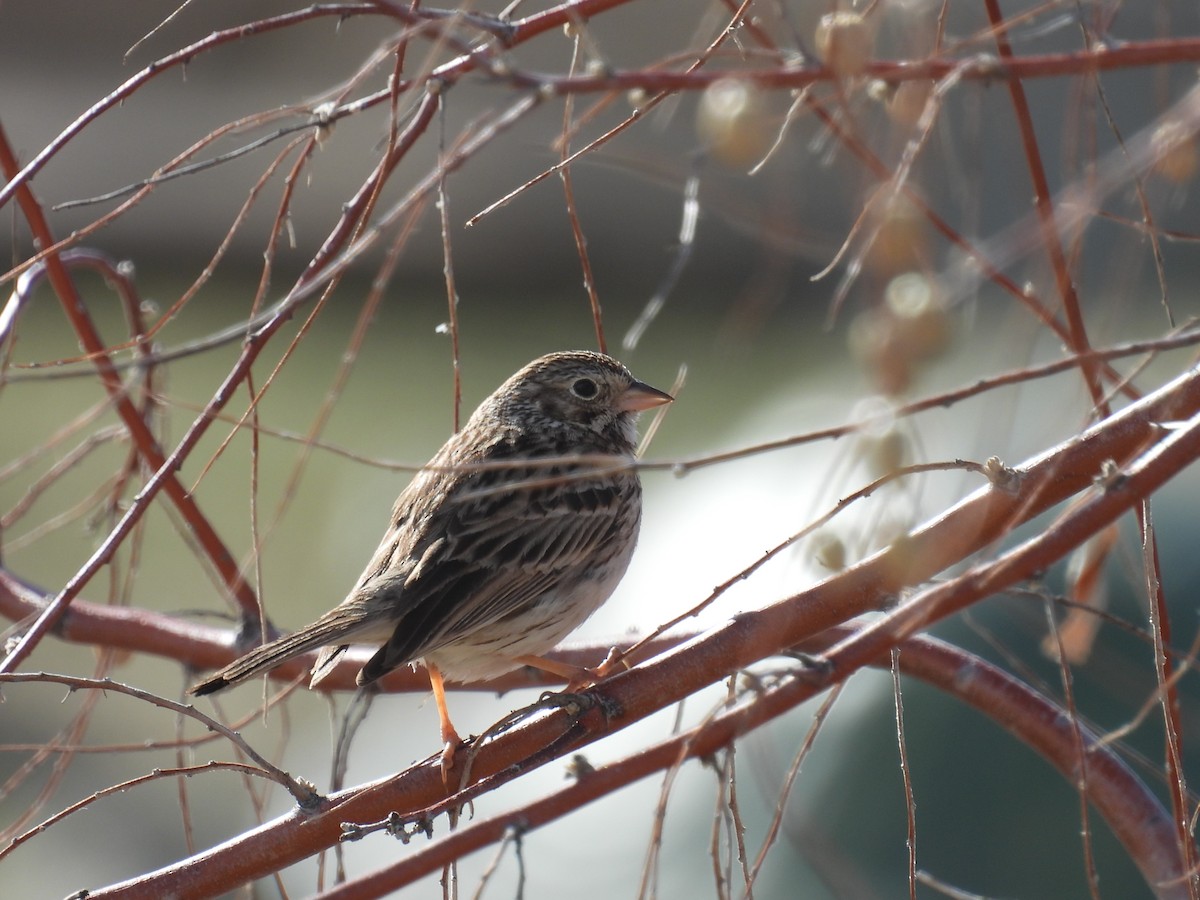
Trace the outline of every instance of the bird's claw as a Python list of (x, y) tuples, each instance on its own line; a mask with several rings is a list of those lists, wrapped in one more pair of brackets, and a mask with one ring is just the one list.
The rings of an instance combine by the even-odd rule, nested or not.
[(565, 694), (576, 693), (589, 686), (597, 684), (615, 673), (626, 671), (630, 670), (630, 665), (619, 651), (613, 646), (605, 658), (598, 666), (581, 668), (568, 682), (564, 689)]
[(446, 740), (440, 755), (440, 767), (443, 784), (448, 792), (453, 792), (455, 782), (451, 777), (454, 773), (456, 767), (459, 751), (465, 749), (466, 743), (456, 734), (451, 738)]

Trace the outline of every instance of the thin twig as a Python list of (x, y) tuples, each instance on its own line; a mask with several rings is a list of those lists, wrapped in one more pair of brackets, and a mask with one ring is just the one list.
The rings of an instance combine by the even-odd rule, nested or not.
[(236, 732), (192, 706), (108, 678), (98, 679), (50, 673), (0, 673), (0, 684), (60, 684), (72, 690), (90, 690), (119, 693), (198, 721), (211, 731), (221, 734), (255, 762), (265, 777), (283, 786), (302, 808), (311, 808), (321, 799), (312, 786), (298, 781), (260, 755)]

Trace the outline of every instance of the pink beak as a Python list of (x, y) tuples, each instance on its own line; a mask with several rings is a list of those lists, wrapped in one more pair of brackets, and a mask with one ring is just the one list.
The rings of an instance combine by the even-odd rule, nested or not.
[(616, 405), (622, 412), (632, 412), (641, 411), (661, 405), (672, 402), (674, 398), (666, 393), (639, 381), (635, 381), (617, 398)]

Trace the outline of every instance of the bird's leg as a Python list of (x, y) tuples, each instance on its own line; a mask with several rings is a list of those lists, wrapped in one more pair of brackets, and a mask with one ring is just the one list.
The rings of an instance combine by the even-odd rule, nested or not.
[(459, 735), (451, 722), (446, 701), (444, 681), (443, 676), (436, 666), (426, 661), (426, 665), (440, 721), (440, 734), (443, 745), (441, 757), (441, 768), (443, 784), (450, 790), (450, 774), (453, 769), (457, 752), (465, 743)]
[(614, 647), (603, 662), (595, 668), (575, 666), (567, 663), (532, 655), (517, 657), (516, 662), (550, 673), (564, 679), (567, 683), (564, 689), (565, 693), (573, 693), (588, 685), (594, 685), (615, 671), (629, 669)]

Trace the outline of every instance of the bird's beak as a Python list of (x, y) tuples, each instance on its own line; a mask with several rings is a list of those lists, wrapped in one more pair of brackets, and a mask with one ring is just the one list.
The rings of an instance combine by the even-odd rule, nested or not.
[(673, 402), (673, 397), (666, 393), (639, 381), (635, 381), (616, 399), (616, 406), (623, 412), (637, 412), (668, 403)]

